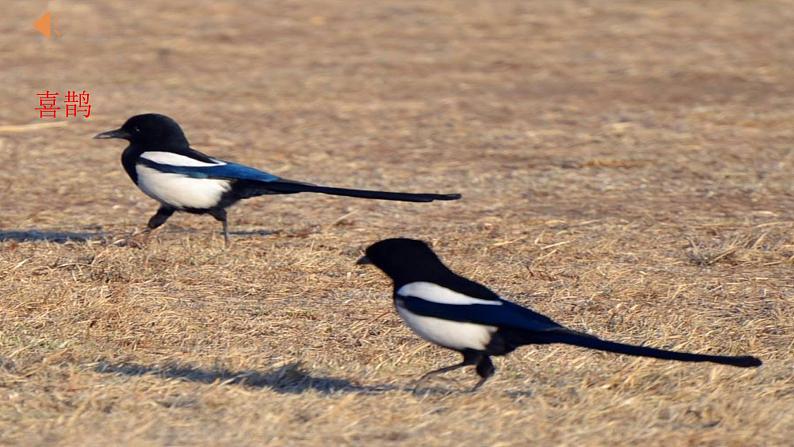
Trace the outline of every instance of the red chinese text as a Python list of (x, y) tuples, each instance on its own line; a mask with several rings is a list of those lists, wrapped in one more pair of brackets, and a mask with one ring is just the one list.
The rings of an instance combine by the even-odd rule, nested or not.
[[(85, 119), (89, 118), (91, 114), (90, 94), (84, 90), (80, 92), (68, 90), (63, 101), (66, 118), (82, 116)], [(63, 109), (57, 105), (60, 92), (52, 92), (47, 90), (36, 94), (39, 98), (39, 107), (35, 108), (39, 113), (39, 118), (43, 119), (47, 118), (54, 119), (58, 118), (58, 111)]]

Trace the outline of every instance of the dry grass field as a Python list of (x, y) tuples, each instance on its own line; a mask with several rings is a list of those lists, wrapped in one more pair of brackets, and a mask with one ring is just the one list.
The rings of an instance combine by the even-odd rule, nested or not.
[[(404, 445), (408, 446), (689, 445), (738, 446), (793, 445), (794, 426), (794, 3), (787, 1), (279, 1), (143, 0), (134, 2), (50, 1), (59, 38), (43, 39), (30, 26), (47, 2), (12, 0), (0, 22), (0, 434), (1, 445), (219, 445)], [(571, 327), (616, 340), (698, 352), (759, 355), (766, 363), (757, 369), (666, 362), (604, 354), (566, 346), (526, 347), (496, 362), (497, 374), (478, 394), (464, 392), (477, 380), (471, 370), (453, 372), (414, 391), (410, 383), (424, 372), (457, 360), (453, 353), (429, 345), (410, 333), (393, 311), (388, 280), (378, 271), (354, 266), (362, 248), (378, 239), (399, 235), (427, 239), (452, 268)], [(217, 221), (205, 216), (177, 214), (141, 248), (117, 242), (143, 227), (157, 205), (133, 186), (119, 164), (123, 142), (90, 140), (93, 133), (117, 127), (129, 116), (150, 110), (176, 117), (197, 149), (292, 178), (339, 186), (463, 193), (461, 202), (406, 204), (304, 194), (248, 200), (230, 210), (233, 246), (225, 250)], [(38, 126), (38, 91), (88, 90), (93, 108), (90, 119), (60, 118), (55, 126)]]

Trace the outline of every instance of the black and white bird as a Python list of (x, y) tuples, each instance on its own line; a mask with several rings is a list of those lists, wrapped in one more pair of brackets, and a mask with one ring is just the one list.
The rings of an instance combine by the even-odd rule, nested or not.
[(160, 206), (156, 213), (148, 222), (148, 229), (152, 230), (162, 225), (176, 211), (210, 215), (223, 224), (224, 241), (228, 244), (227, 208), (242, 199), (269, 194), (289, 194), (307, 192), (371, 199), (417, 202), (429, 202), (437, 200), (455, 200), (461, 198), (461, 194), (410, 193), (364, 190), (329, 187), (285, 179), (247, 166), (210, 157), (192, 148), (178, 123), (169, 117), (158, 114), (143, 114), (130, 117), (121, 128), (97, 134), (94, 138), (101, 139), (115, 138), (128, 140), (130, 144), (123, 152), (121, 159), (124, 169), (135, 184), (147, 195), (159, 202)]
[(480, 379), (471, 391), (480, 387), (496, 371), (490, 357), (505, 355), (523, 345), (561, 343), (603, 351), (643, 357), (690, 362), (709, 362), (740, 367), (757, 367), (763, 363), (758, 358), (750, 356), (731, 356), (709, 355), (672, 351), (608, 341), (566, 328), (545, 316), (501, 298), (487, 287), (458, 275), (446, 267), (427, 244), (418, 240), (398, 238), (382, 240), (367, 247), (365, 256), (358, 260), (357, 264), (373, 264), (392, 279), (394, 288), (393, 297), (397, 312), (407, 325), (422, 338), (432, 343), (462, 353), (462, 362), (432, 371), (422, 376), (421, 381), (431, 376), (471, 365), (475, 366)]

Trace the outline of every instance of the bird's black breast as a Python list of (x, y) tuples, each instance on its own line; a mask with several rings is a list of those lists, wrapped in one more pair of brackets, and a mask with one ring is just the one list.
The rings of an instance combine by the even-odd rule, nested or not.
[(141, 152), (140, 150), (133, 145), (129, 145), (123, 152), (121, 157), (122, 165), (124, 169), (133, 182), (137, 184), (137, 177), (136, 164)]

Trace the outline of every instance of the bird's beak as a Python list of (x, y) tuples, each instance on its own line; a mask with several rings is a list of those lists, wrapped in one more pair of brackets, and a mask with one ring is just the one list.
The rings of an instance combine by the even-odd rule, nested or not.
[(124, 139), (128, 139), (130, 136), (128, 132), (122, 129), (116, 129), (97, 134), (92, 138), (97, 139), (108, 139), (115, 138)]
[(372, 261), (367, 256), (363, 256), (357, 260), (356, 265), (371, 265), (372, 263)]

